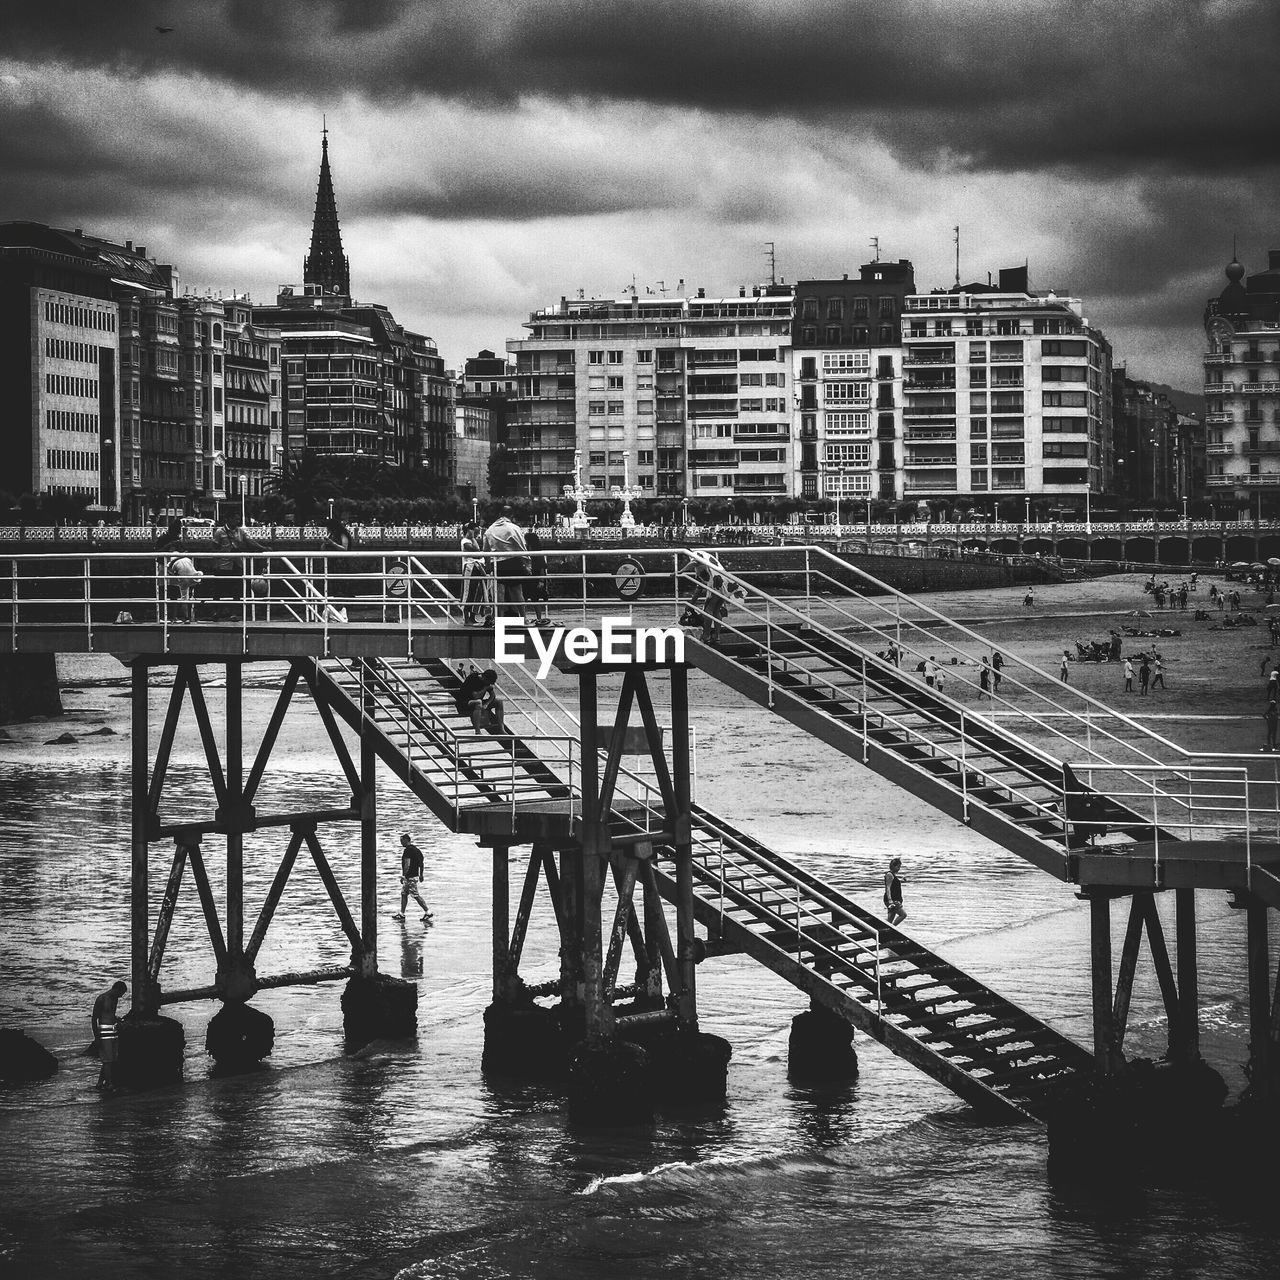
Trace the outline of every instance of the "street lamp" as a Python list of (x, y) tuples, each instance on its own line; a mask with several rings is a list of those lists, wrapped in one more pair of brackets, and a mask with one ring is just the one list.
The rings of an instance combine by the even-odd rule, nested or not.
[(682, 513), (682, 525), (687, 528), (689, 521), (689, 499), (685, 497), (681, 499)]
[(330, 523), (332, 523), (334, 516), (334, 498), (328, 498), (328, 518)]
[(478, 510), (478, 496), (473, 496), (472, 500), (473, 512), (473, 523), (477, 525), (479, 524)]
[(1029, 497), (1024, 497), (1024, 509), (1025, 511), (1024, 524), (1028, 525), (1031, 523), (1030, 502)]

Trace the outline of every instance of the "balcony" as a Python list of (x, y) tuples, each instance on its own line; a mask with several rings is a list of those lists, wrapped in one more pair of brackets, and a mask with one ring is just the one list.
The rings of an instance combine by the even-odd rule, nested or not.
[(1232, 393), (1238, 389), (1232, 384), (1217, 381), (1204, 384), (1203, 389), (1203, 394), (1207, 396), (1223, 395)]
[(528, 377), (566, 375), (573, 375), (577, 372), (576, 367), (573, 363), (565, 364), (544, 364), (531, 367), (520, 366), (515, 370), (516, 376), (523, 378)]
[(956, 362), (954, 354), (935, 356), (909, 352), (903, 358), (903, 367), (938, 366), (954, 366)]
[(1217, 424), (1232, 424), (1234, 421), (1234, 416), (1229, 412), (1221, 412), (1206, 413), (1205, 422), (1210, 425)]
[(1224, 366), (1232, 363), (1232, 355), (1228, 352), (1220, 353), (1208, 353), (1203, 358), (1203, 364), (1206, 366)]
[(954, 373), (952, 375), (943, 379), (924, 381), (912, 378), (904, 382), (903, 387), (904, 392), (909, 393), (935, 391), (945, 391), (954, 390), (956, 383)]
[(957, 466), (957, 460), (954, 454), (950, 455), (921, 455), (909, 455), (904, 462), (904, 467), (908, 469), (940, 467), (947, 467), (953, 469)]
[(1023, 353), (1001, 353), (990, 355), (990, 363), (1023, 363), (1024, 358)]
[(1216, 443), (1210, 443), (1205, 446), (1206, 455), (1228, 455), (1236, 453), (1236, 445), (1232, 442), (1218, 442)]
[(1264, 419), (1262, 412), (1246, 412), (1243, 416), (1243, 421), (1247, 424), (1259, 425), (1263, 423)]
[(1280, 489), (1280, 471), (1255, 475), (1243, 474), (1210, 475), (1206, 477), (1207, 485), (1217, 487), (1263, 487)]
[(1255, 383), (1247, 383), (1242, 386), (1241, 390), (1243, 394), (1252, 395), (1269, 395), (1280, 394), (1280, 379), (1267, 382)]
[(922, 441), (937, 441), (948, 440), (954, 442), (956, 438), (956, 431), (953, 425), (952, 427), (924, 428), (908, 428), (904, 433), (904, 438), (907, 443)]
[[(1266, 440), (1246, 444), (1244, 451), (1249, 454), (1275, 454), (1280, 453), (1280, 440)], [(1210, 451), (1206, 447), (1206, 452)]]

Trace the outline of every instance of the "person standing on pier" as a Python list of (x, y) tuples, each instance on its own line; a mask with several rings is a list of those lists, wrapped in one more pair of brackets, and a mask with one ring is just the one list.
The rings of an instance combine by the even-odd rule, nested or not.
[(98, 996), (93, 1007), (92, 1016), (92, 1025), (100, 1061), (98, 1088), (110, 1092), (114, 1092), (114, 1068), (118, 1058), (118, 1031), (117, 1006), (119, 998), (127, 992), (127, 985), (122, 981), (116, 981), (109, 989)]
[(893, 926), (906, 919), (907, 915), (903, 905), (902, 888), (898, 873), (902, 864), (900, 858), (892, 858), (884, 877), (884, 904), (886, 908), (888, 922)]
[(542, 622), (535, 605), (532, 609), (533, 617), (529, 617), (524, 592), (526, 583), (529, 579), (531, 566), (525, 535), (512, 519), (511, 508), (504, 507), (495, 521), (486, 529), (483, 539), (483, 550), (494, 553), (496, 582), (501, 588), (504, 602), (514, 604), (525, 617), (525, 626), (536, 626)]
[[(218, 600), (229, 598), (235, 603), (243, 599), (248, 562), (246, 556), (255, 552), (261, 553), (265, 549), (247, 534), (243, 526), (241, 512), (233, 506), (226, 506), (223, 523), (215, 526), (212, 536), (214, 555), (211, 566), (214, 583), (212, 592)], [(234, 608), (230, 616), (238, 620), (239, 612)]]
[(1124, 692), (1129, 693), (1134, 692), (1133, 688), (1134, 670), (1131, 658), (1125, 658), (1123, 667), (1124, 677)]
[(424, 860), (420, 849), (412, 842), (409, 834), (405, 833), (401, 835), (402, 851), (401, 900), (399, 912), (394, 914), (392, 919), (404, 921), (408, 898), (413, 897), (422, 909), (424, 921), (431, 921), (433, 914), (421, 896), (419, 886), (424, 870)]

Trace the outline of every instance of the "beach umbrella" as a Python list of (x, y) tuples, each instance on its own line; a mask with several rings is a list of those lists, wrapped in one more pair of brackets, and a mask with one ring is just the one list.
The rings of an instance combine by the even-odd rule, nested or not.
[(1280, 603), (1273, 603), (1265, 606), (1265, 611), (1269, 611), (1268, 612), (1280, 610)]
[(1241, 568), (1248, 568), (1249, 566), (1248, 562), (1241, 561), (1233, 562), (1230, 567), (1234, 569)]
[(1147, 610), (1130, 610), (1126, 616), (1142, 618), (1148, 618), (1152, 615)]
[(1268, 558), (1267, 564), (1272, 567), (1280, 567), (1280, 557), (1273, 556)]
[(1266, 565), (1260, 562), (1255, 562), (1249, 567), (1253, 570), (1260, 571), (1265, 571)]

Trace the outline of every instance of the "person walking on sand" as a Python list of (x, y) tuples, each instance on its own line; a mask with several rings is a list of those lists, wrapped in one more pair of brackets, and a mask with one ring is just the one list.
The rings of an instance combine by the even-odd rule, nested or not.
[(1124, 693), (1133, 693), (1133, 688), (1134, 670), (1131, 658), (1125, 658), (1123, 667), (1124, 679)]
[(1267, 738), (1263, 750), (1274, 752), (1277, 748), (1277, 728), (1280, 723), (1280, 711), (1277, 706), (1277, 702), (1274, 698), (1269, 701), (1263, 716), (1266, 727)]
[(1064, 649), (1062, 655), (1060, 666), (1060, 679), (1063, 684), (1069, 683), (1069, 663), (1070, 659), (1068, 651)]
[(408, 832), (401, 835), (402, 851), (401, 900), (399, 912), (394, 914), (392, 919), (404, 921), (408, 899), (412, 896), (423, 910), (423, 921), (432, 921), (433, 914), (421, 896), (419, 886), (424, 870), (424, 860), (421, 851), (412, 841)]
[(1142, 656), (1139, 671), (1139, 691), (1140, 695), (1147, 695), (1149, 691), (1149, 685), (1151, 670), (1150, 661), (1148, 655), (1144, 653)]
[(993, 693), (999, 695), (1002, 678), (1002, 670), (1004, 663), (1004, 659), (1002, 653), (997, 650), (992, 652), (991, 662), (993, 674)]
[(1158, 684), (1162, 689), (1166, 688), (1164, 676), (1163, 660), (1159, 654), (1156, 654), (1153, 663), (1153, 677), (1151, 683), (1151, 688), (1153, 691)]
[(908, 918), (903, 903), (901, 882), (898, 874), (902, 864), (900, 858), (893, 858), (884, 876), (884, 893), (883, 897), (889, 923), (895, 925)]
[(991, 670), (988, 658), (984, 655), (981, 661), (979, 676), (979, 701), (985, 696), (989, 701), (991, 697), (990, 688)]
[(1034, 587), (1029, 586), (1024, 597), (1024, 607), (1028, 609), (1033, 609), (1035, 601), (1034, 596)]
[(100, 1061), (100, 1070), (97, 1087), (107, 1092), (115, 1091), (114, 1070), (118, 1057), (118, 1029), (117, 1006), (119, 998), (127, 992), (127, 985), (122, 981), (116, 981), (109, 989), (98, 996), (92, 1009), (92, 1025)]

